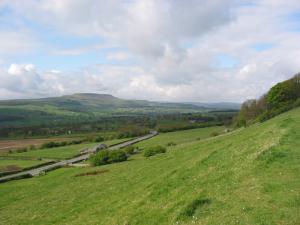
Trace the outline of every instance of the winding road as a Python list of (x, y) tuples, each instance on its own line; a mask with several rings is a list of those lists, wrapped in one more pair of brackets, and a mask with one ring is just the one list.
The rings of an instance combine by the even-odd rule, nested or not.
[[(49, 165), (43, 166), (33, 169), (17, 173), (10, 175), (5, 176), (0, 178), (0, 183), (5, 182), (16, 179), (27, 178), (37, 176), (46, 172), (52, 170), (68, 165), (82, 161), (87, 160), (91, 154), (95, 153), (96, 149), (97, 148), (93, 147), (94, 150), (82, 155), (67, 160), (63, 160)], [(115, 150), (121, 148), (140, 142), (144, 140), (149, 139), (157, 135), (159, 133), (156, 131), (151, 132), (151, 133), (144, 136), (140, 137), (109, 147), (108, 150)]]

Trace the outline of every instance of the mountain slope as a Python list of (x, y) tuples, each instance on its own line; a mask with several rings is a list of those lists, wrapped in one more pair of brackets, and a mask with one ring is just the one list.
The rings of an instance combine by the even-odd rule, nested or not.
[[(203, 140), (194, 139), (187, 142), (178, 142), (176, 146), (168, 147), (167, 153), (148, 158), (144, 158), (141, 154), (136, 155), (127, 162), (94, 168), (66, 168), (51, 172), (45, 176), (6, 183), (0, 185), (0, 216), (3, 224), (16, 224), (22, 220), (22, 224), (163, 224), (255, 224), (273, 225), (277, 224), (294, 225), (300, 223), (300, 107), (267, 121), (223, 135)], [(140, 147), (160, 144), (161, 135), (157, 137), (139, 144)], [(170, 141), (176, 142), (180, 135), (187, 131), (170, 133), (166, 138)], [(82, 173), (101, 169), (102, 173), (92, 176), (75, 176)]]
[(205, 110), (205, 108), (189, 104), (173, 103), (163, 103), (138, 100), (128, 100), (120, 99), (110, 95), (102, 94), (96, 94), (82, 93), (84, 94), (65, 95), (67, 96), (36, 99), (11, 100), (0, 101), (0, 125), (33, 125), (55, 121), (62, 121), (75, 120), (75, 121), (100, 117), (106, 116), (121, 115), (146, 114), (149, 113), (196, 112)]
[(191, 102), (187, 102), (187, 104), (191, 104), (193, 105), (216, 110), (239, 110), (241, 106), (242, 105), (238, 103), (228, 102), (223, 102), (211, 103), (207, 103)]

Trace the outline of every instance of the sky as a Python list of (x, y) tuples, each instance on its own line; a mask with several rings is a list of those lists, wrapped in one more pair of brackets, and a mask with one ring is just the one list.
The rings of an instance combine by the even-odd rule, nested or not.
[(0, 0), (0, 99), (36, 98), (77, 93), (104, 93), (127, 99), (143, 99), (160, 101), (229, 102), (242, 102), (248, 99), (259, 97), (275, 84), (291, 77), (300, 71), (300, 0), (142, 0)]

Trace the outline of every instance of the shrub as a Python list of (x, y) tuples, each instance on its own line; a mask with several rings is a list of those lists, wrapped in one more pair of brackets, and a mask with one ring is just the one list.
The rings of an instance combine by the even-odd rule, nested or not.
[(129, 155), (133, 155), (135, 151), (135, 148), (132, 146), (126, 146), (128, 147), (124, 148), (124, 152)]
[(111, 151), (105, 150), (101, 150), (103, 151), (100, 151), (96, 154), (90, 157), (90, 163), (95, 166), (98, 166), (113, 163), (125, 161), (127, 160), (127, 156), (125, 152), (121, 150), (115, 150)]
[(20, 148), (15, 151), (18, 153), (27, 152), (27, 148)]
[(127, 156), (125, 152), (121, 150), (113, 150), (115, 151), (110, 151), (108, 157), (109, 155), (109, 158), (108, 162), (111, 163), (126, 161), (127, 160)]
[(48, 148), (52, 148), (65, 146), (70, 145), (76, 144), (80, 144), (84, 141), (80, 140), (73, 140), (69, 142), (64, 141), (62, 142), (53, 142), (53, 141), (45, 143), (41, 145), (41, 149)]
[(175, 146), (177, 144), (173, 142), (169, 142), (168, 141), (167, 146)]
[(41, 148), (51, 148), (56, 147), (56, 143), (54, 142), (45, 142), (47, 143), (42, 144)]
[(107, 150), (102, 150), (104, 151), (99, 151), (97, 154), (93, 155), (90, 157), (90, 161), (93, 166), (96, 166), (108, 164), (109, 158), (109, 151)]
[(80, 140), (73, 140), (68, 144), (72, 145), (70, 144), (80, 144), (84, 141)]
[(62, 141), (59, 145), (61, 146), (65, 146), (69, 144), (65, 141), (63, 143)]
[(215, 137), (219, 135), (219, 133), (215, 131), (210, 134), (211, 137)]
[(30, 145), (29, 148), (29, 150), (35, 150), (36, 148), (36, 146), (34, 145)]
[(100, 142), (104, 141), (104, 138), (100, 136), (99, 136), (95, 138), (94, 137), (94, 142)]
[(144, 155), (145, 157), (149, 157), (153, 156), (157, 154), (164, 153), (166, 152), (166, 148), (161, 146), (153, 146), (155, 147), (151, 147), (145, 150)]

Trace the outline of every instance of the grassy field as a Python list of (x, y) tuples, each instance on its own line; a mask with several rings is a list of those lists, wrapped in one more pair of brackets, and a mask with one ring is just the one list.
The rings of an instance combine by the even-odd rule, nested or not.
[[(19, 153), (4, 153), (0, 154), (0, 171), (4, 171), (11, 170), (11, 166), (16, 168), (21, 169), (33, 166), (47, 162), (50, 159), (60, 160), (70, 158), (80, 153), (83, 148), (92, 147), (98, 143), (84, 143), (86, 144), (72, 145), (61, 147), (45, 149), (33, 150), (25, 152)], [(103, 142), (108, 146), (123, 142), (129, 140), (129, 138), (125, 138), (121, 139), (117, 139), (109, 140)], [(44, 160), (40, 160), (41, 157)]]
[[(78, 154), (79, 154), (82, 149), (91, 147), (97, 144), (98, 143), (82, 143), (84, 144), (72, 145), (66, 146), (53, 148), (45, 149), (34, 150), (20, 153), (15, 153), (9, 154), (9, 156), (18, 157), (27, 157), (40, 158), (61, 159), (65, 159), (70, 158)], [(119, 139), (109, 140), (102, 142), (109, 146), (115, 144), (128, 140), (128, 138), (123, 138), (125, 139)]]
[(0, 172), (9, 170), (10, 165), (15, 167), (15, 169), (23, 169), (29, 167), (35, 166), (41, 164), (45, 163), (49, 160), (28, 160), (10, 159), (6, 159), (0, 158)]
[[(51, 172), (44, 176), (23, 180), (8, 182), (0, 185), (0, 212), (1, 224), (122, 224), (139, 224), (143, 225), (152, 224), (238, 224), (242, 225), (249, 224), (272, 225), (276, 224), (293, 225), (300, 224), (300, 110), (299, 108), (261, 124), (204, 140), (191, 139), (168, 149), (167, 153), (144, 159), (139, 153), (126, 162), (94, 168), (65, 168)], [(76, 176), (83, 172), (99, 171), (93, 176)], [(160, 136), (143, 144), (148, 146), (156, 144)], [(182, 131), (175, 134), (174, 139), (178, 140), (180, 136), (192, 131)], [(167, 143), (161, 140), (160, 144)]]
[[(62, 135), (54, 137), (34, 138), (26, 138), (26, 139), (19, 137), (20, 138), (10, 139), (0, 137), (0, 153), (4, 152), (8, 152), (10, 150), (24, 148), (29, 147), (33, 145), (37, 147), (41, 146), (44, 143), (51, 142), (51, 141), (55, 142), (59, 142), (76, 140), (80, 140), (93, 136), (100, 136), (105, 138), (109, 138), (114, 135), (116, 135), (116, 132), (91, 132), (88, 134), (83, 134), (85, 133), (79, 134), (74, 134)], [(119, 139), (114, 139), (107, 142), (117, 142), (118, 140)]]
[(159, 135), (154, 137), (154, 138), (141, 142), (135, 145), (141, 148), (146, 148), (155, 145), (161, 145), (165, 146), (169, 143), (172, 142), (177, 145), (185, 143), (192, 142), (210, 137), (212, 134), (216, 132), (222, 134), (220, 133), (224, 132), (225, 128), (221, 126), (214, 126), (216, 127), (200, 128), (187, 130), (183, 131), (179, 131), (164, 133), (159, 134)]
[(45, 158), (58, 159), (64, 159), (69, 158), (75, 155), (79, 154), (82, 149), (90, 147), (96, 144), (94, 143), (83, 143), (85, 144), (72, 145), (61, 147), (45, 149), (34, 150), (20, 153), (15, 153), (9, 154), (9, 156), (22, 157)]

